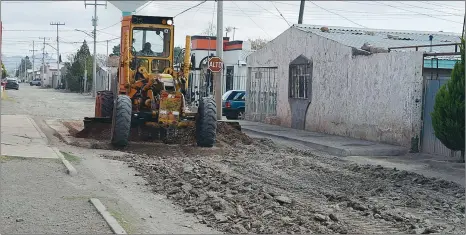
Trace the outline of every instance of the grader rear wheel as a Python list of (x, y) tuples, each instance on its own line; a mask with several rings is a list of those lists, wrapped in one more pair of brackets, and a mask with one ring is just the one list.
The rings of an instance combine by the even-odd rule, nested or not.
[(128, 145), (131, 128), (131, 123), (132, 105), (131, 100), (128, 96), (124, 95), (119, 95), (116, 102), (112, 123), (112, 144), (117, 147), (124, 147)]
[(112, 117), (113, 112), (114, 100), (113, 92), (111, 91), (100, 91), (100, 113), (101, 117)]
[(197, 117), (196, 118), (196, 141), (198, 146), (203, 147), (213, 147), (216, 141), (217, 120), (216, 105), (214, 99), (209, 97), (205, 97), (200, 100)]

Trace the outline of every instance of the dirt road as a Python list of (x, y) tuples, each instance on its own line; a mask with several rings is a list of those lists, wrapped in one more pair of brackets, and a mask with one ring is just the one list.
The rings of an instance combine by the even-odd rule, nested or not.
[[(213, 154), (196, 154), (192, 147), (166, 146), (162, 148), (129, 149), (124, 153), (106, 150), (92, 150), (73, 147), (61, 147), (82, 157), (81, 168), (90, 175), (83, 183), (98, 188), (97, 184), (102, 184), (107, 195), (113, 193), (115, 198), (124, 197), (129, 206), (119, 207), (121, 211), (128, 210), (126, 218), (133, 217), (138, 203), (130, 202), (132, 198), (146, 198), (140, 202), (154, 203), (155, 198), (148, 197), (146, 192), (139, 194), (145, 188), (156, 195), (162, 195), (168, 199), (162, 203), (172, 202), (176, 205), (168, 211), (171, 216), (185, 220), (174, 211), (183, 212), (189, 218), (196, 218), (201, 225), (185, 224), (176, 226), (194, 228), (193, 232), (202, 233), (207, 226), (222, 232), (235, 233), (419, 233), (441, 233), (464, 234), (465, 209), (465, 188), (452, 182), (431, 178), (397, 169), (354, 164), (337, 157), (312, 151), (292, 148), (264, 139), (253, 139), (226, 126), (221, 126), (218, 145), (224, 151)], [(92, 113), (92, 109), (69, 112), (63, 118), (82, 118), (83, 114)], [(155, 223), (155, 221), (145, 222), (135, 221), (136, 225)], [(48, 116), (38, 109), (37, 116)], [(22, 105), (24, 112), (30, 112)], [(136, 194), (140, 197), (127, 196)], [(61, 117), (54, 113), (53, 117)]]

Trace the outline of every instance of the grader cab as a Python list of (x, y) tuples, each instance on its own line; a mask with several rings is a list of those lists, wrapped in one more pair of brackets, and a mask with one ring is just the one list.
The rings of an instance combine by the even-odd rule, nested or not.
[(170, 141), (176, 131), (184, 127), (195, 127), (197, 145), (203, 147), (212, 147), (216, 140), (217, 122), (216, 117), (216, 105), (212, 97), (204, 97), (200, 98), (198, 107), (193, 108), (185, 99), (188, 82), (190, 59), (190, 38), (187, 36), (183, 68), (178, 71), (174, 71), (174, 26), (172, 17), (161, 17), (132, 15), (124, 17), (122, 21), (120, 49), (120, 58), (117, 78), (112, 82), (111, 89), (97, 92), (95, 108), (95, 118), (85, 118), (84, 122), (85, 130), (91, 125), (97, 123), (111, 123), (111, 142), (114, 146), (121, 147), (128, 146), (131, 129), (137, 129), (139, 135)]

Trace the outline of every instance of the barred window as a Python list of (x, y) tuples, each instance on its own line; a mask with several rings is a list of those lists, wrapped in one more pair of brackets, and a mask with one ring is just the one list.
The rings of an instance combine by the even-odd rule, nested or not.
[(299, 99), (310, 99), (311, 92), (312, 78), (312, 61), (301, 55), (291, 62), (289, 66), (289, 97)]

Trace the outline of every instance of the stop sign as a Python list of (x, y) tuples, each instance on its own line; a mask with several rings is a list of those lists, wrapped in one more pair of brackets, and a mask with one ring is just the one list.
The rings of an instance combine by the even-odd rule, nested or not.
[(218, 57), (213, 57), (209, 59), (208, 63), (209, 67), (208, 67), (213, 73), (217, 73), (221, 71), (223, 68), (223, 64), (222, 60)]

